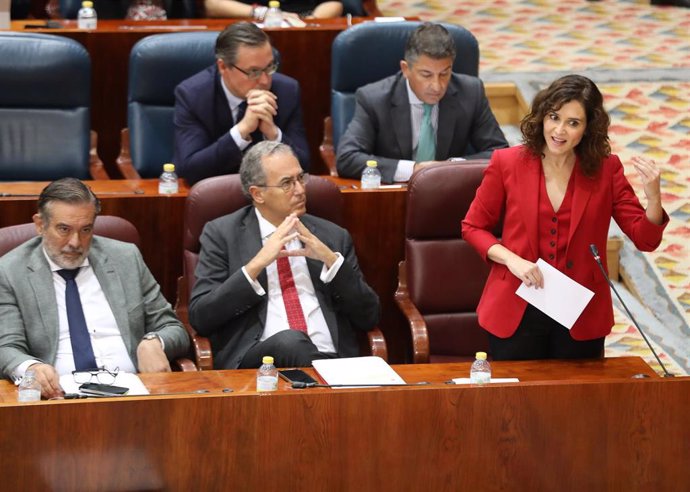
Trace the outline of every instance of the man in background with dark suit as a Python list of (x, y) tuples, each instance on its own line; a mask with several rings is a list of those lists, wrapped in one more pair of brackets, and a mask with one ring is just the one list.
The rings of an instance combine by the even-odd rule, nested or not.
[(366, 283), (359, 268), (351, 237), (347, 231), (330, 222), (306, 213), (305, 175), (290, 147), (280, 143), (264, 141), (251, 148), (244, 157), (240, 171), (243, 190), (253, 203), (230, 214), (207, 223), (200, 238), (201, 250), (189, 307), (190, 321), (199, 333), (210, 338), (215, 368), (222, 369), (259, 367), (263, 355), (272, 355), (278, 367), (310, 366), (314, 359), (359, 356), (356, 332), (372, 330), (379, 320), (379, 303), (377, 295)]
[(216, 43), (216, 64), (180, 83), (175, 91), (175, 104), (174, 121), (175, 139), (174, 160), (179, 174), (191, 184), (210, 176), (237, 173), (244, 153), (249, 147), (262, 140), (282, 142), (290, 146), (298, 157), (300, 164), (306, 172), (309, 168), (309, 154), (302, 116), (300, 87), (296, 80), (276, 72), (278, 67), (268, 36), (253, 23), (240, 22), (231, 25), (221, 32)]
[(356, 105), (353, 118), (341, 139), (337, 151), (337, 170), (341, 177), (359, 178), (368, 160), (376, 160), (384, 182), (407, 181), (414, 171), (438, 161), (444, 161), (450, 158), (489, 158), (494, 149), (508, 147), (507, 142), (489, 106), (481, 80), (476, 77), (452, 73), (456, 50), (453, 38), (445, 28), (438, 24), (425, 23), (415, 30), (408, 41), (399, 73), (358, 89), (356, 93)]

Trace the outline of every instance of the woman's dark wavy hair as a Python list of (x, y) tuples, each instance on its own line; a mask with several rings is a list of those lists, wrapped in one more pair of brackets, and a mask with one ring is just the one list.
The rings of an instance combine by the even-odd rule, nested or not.
[(611, 149), (608, 136), (608, 129), (610, 122), (609, 116), (603, 106), (603, 97), (596, 85), (588, 78), (578, 75), (567, 75), (556, 80), (547, 88), (538, 93), (533, 102), (531, 112), (523, 118), (520, 126), (523, 137), (523, 143), (530, 152), (537, 156), (542, 156), (546, 144), (543, 133), (544, 118), (550, 111), (557, 111), (565, 104), (572, 101), (577, 101), (581, 103), (586, 113), (586, 128), (581, 141), (574, 149), (580, 160), (581, 168), (584, 174), (590, 177), (594, 176), (601, 167), (603, 159), (611, 154)]

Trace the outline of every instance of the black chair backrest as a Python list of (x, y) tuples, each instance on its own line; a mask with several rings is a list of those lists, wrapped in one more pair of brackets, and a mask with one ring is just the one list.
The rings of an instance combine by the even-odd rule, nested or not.
[(80, 43), (66, 37), (35, 33), (0, 32), (0, 181), (21, 180), (47, 181), (69, 176), (81, 179), (90, 179), (89, 166), (90, 131), (90, 102), (91, 64), (88, 52)]

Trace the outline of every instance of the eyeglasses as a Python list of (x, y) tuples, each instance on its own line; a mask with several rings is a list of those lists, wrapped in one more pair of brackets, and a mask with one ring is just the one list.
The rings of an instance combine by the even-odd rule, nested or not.
[(229, 64), (234, 68), (238, 70), (247, 76), (251, 80), (257, 80), (264, 74), (269, 75), (269, 76), (273, 74), (277, 71), (279, 64), (275, 61), (266, 67), (262, 69), (255, 69), (245, 70), (241, 68), (234, 64)]
[(304, 186), (309, 180), (309, 174), (304, 172), (303, 172), (295, 177), (285, 178), (277, 185), (257, 185), (257, 186), (269, 188), (273, 187), (282, 189), (284, 193), (294, 192), (297, 182)]
[(82, 384), (91, 382), (95, 378), (98, 383), (109, 385), (114, 383), (119, 372), (119, 367), (111, 371), (103, 367), (91, 370), (83, 371), (72, 371), (72, 375), (76, 383)]

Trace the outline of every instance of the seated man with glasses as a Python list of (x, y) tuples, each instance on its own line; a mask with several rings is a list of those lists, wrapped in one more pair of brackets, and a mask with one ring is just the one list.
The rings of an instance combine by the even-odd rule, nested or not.
[(244, 153), (250, 146), (262, 140), (283, 142), (293, 149), (304, 171), (309, 170), (309, 153), (302, 116), (300, 87), (296, 80), (276, 72), (278, 67), (268, 36), (253, 23), (239, 22), (229, 26), (220, 33), (216, 42), (216, 64), (180, 83), (175, 90), (175, 108), (174, 115), (175, 145), (174, 160), (179, 174), (191, 184), (211, 176), (237, 173)]
[(251, 199), (252, 204), (206, 224), (200, 239), (201, 250), (189, 307), (190, 321), (199, 333), (210, 338), (216, 369), (258, 368), (264, 355), (272, 355), (278, 367), (310, 366), (313, 359), (358, 356), (357, 331), (369, 331), (378, 323), (379, 303), (376, 293), (367, 285), (359, 268), (351, 237), (347, 231), (328, 221), (306, 214), (306, 177), (290, 147), (277, 142), (260, 142), (247, 152), (241, 165), (240, 176), (244, 193)]
[(38, 212), (33, 217), (38, 236), (29, 240), (0, 258), (0, 376), (19, 381), (28, 369), (32, 370), (41, 386), (42, 397), (52, 398), (62, 394), (58, 376), (69, 375), (73, 370), (89, 372), (105, 366), (113, 373), (116, 367), (125, 372), (170, 372), (169, 360), (187, 354), (190, 343), (188, 334), (173, 312), (135, 245), (94, 235), (92, 230), (101, 205), (88, 186), (74, 178), (64, 178), (53, 182), (44, 188), (38, 200)]

